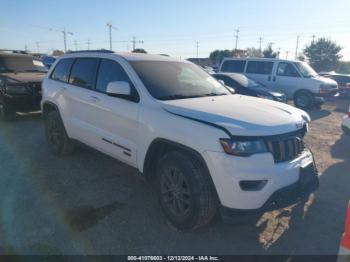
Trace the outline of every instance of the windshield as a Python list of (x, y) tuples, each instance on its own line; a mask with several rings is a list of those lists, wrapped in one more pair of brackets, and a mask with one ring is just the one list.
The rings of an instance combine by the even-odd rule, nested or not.
[(196, 65), (190, 63), (162, 61), (132, 61), (131, 64), (149, 92), (155, 98), (161, 100), (183, 99), (188, 98), (208, 96), (226, 95), (231, 94), (224, 86)]
[(28, 72), (47, 72), (46, 68), (41, 61), (37, 60), (33, 57), (29, 56), (17, 56), (13, 55), (15, 56), (6, 56), (0, 57), (0, 73), (7, 73)]
[(294, 62), (295, 66), (297, 67), (299, 71), (302, 75), (304, 77), (314, 77), (318, 75), (314, 70), (314, 69), (307, 64), (308, 63), (302, 62)]

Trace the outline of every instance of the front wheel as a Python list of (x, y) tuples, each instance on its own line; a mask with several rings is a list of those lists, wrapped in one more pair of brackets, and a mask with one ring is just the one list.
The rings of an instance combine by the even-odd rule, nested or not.
[(312, 108), (312, 107), (314, 103), (314, 99), (313, 95), (307, 92), (299, 92), (295, 95), (294, 100), (295, 106), (302, 109), (306, 110)]
[(212, 186), (209, 176), (206, 171), (195, 158), (178, 151), (174, 151), (168, 153), (160, 159), (157, 168), (157, 174), (159, 185), (158, 193), (162, 209), (169, 221), (176, 227), (183, 230), (193, 229), (204, 226), (210, 222), (216, 213), (216, 203)]

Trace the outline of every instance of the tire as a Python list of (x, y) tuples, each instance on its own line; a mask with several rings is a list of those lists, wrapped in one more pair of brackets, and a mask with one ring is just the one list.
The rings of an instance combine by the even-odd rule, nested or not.
[(312, 94), (306, 91), (301, 91), (297, 93), (296, 94), (294, 97), (294, 102), (295, 106), (301, 109), (308, 110), (306, 109), (311, 109), (314, 103), (314, 98)]
[(212, 220), (216, 213), (217, 209), (216, 200), (211, 180), (208, 173), (196, 159), (188, 154), (178, 151), (172, 151), (165, 154), (159, 161), (157, 167), (158, 193), (160, 204), (164, 213), (170, 222), (177, 228), (181, 230), (192, 230), (206, 225)]
[(5, 121), (11, 121), (15, 120), (16, 116), (16, 112), (4, 99), (0, 100), (0, 120)]
[(63, 123), (59, 114), (57, 111), (51, 111), (46, 115), (45, 120), (45, 125), (46, 139), (49, 147), (52, 153), (57, 156), (64, 156), (73, 153), (75, 146), (74, 142), (68, 136), (65, 130)]

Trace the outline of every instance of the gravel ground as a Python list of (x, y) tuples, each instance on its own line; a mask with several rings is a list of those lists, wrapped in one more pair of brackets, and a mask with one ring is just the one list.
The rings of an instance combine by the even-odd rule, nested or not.
[(162, 214), (152, 187), (141, 180), (135, 170), (98, 152), (82, 149), (73, 155), (65, 158), (56, 158), (50, 154), (44, 139), (43, 123), (39, 114), (20, 115), (17, 121), (10, 123), (0, 122), (0, 254), (15, 254), (258, 254), (337, 254), (344, 225), (346, 205), (350, 197), (350, 137), (343, 136), (340, 128), (341, 118), (347, 110), (349, 100), (337, 100), (326, 104), (322, 110), (310, 111), (313, 120), (306, 141), (314, 153), (320, 173), (321, 187), (307, 202), (281, 210), (264, 214), (259, 220), (235, 225), (224, 224), (218, 219), (208, 227), (192, 232), (180, 232), (169, 225)]

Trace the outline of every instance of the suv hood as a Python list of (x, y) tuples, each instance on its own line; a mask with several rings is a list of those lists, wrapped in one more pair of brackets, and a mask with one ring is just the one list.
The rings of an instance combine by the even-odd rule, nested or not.
[(9, 79), (9, 80), (13, 80), (24, 83), (31, 82), (41, 82), (45, 76), (46, 74), (47, 73), (35, 72), (21, 72), (17, 73), (2, 73), (1, 76), (2, 76)]
[(318, 80), (324, 84), (328, 85), (333, 87), (333, 86), (337, 87), (337, 82), (332, 79), (317, 75), (317, 76), (314, 77), (314, 79)]
[(276, 102), (269, 100), (235, 94), (237, 95), (227, 95), (223, 96), (198, 98), (163, 101), (159, 101), (164, 109), (170, 113), (189, 118), (214, 124), (224, 128), (235, 136), (265, 136), (282, 134), (287, 133), (301, 129), (306, 122), (312, 121), (307, 113), (299, 109), (282, 103)]

